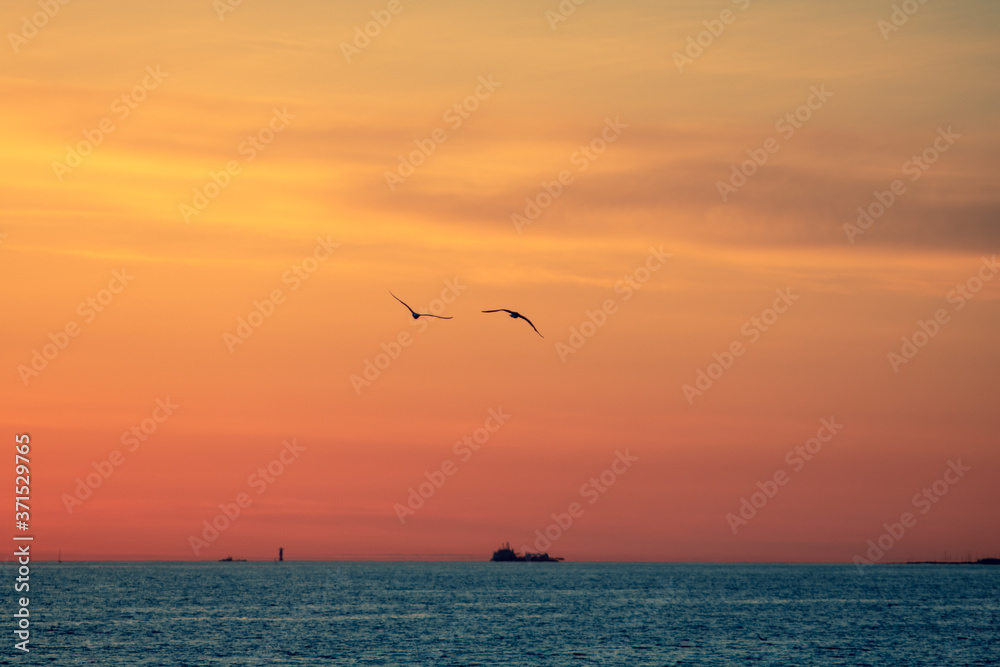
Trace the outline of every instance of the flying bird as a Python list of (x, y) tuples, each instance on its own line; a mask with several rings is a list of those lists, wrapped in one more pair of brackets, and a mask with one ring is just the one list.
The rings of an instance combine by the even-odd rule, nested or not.
[(485, 310), (480, 312), (486, 313), (503, 312), (507, 312), (511, 318), (515, 319), (519, 318), (525, 320), (539, 336), (543, 337), (534, 325), (528, 318), (517, 312), (507, 309), (497, 309), (493, 310)]
[(410, 312), (414, 320), (422, 316), (432, 317), (440, 319), (452, 319), (452, 317), (447, 317), (439, 316), (431, 314), (424, 314), (418, 313), (414, 311), (407, 304), (397, 297), (390, 291), (390, 293), (393, 297), (407, 308)]

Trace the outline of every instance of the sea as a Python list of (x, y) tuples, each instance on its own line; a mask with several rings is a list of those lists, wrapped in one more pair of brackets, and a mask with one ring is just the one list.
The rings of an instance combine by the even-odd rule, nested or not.
[[(421, 562), (156, 562), (32, 563), (30, 586), (30, 653), (16, 650), (10, 613), (0, 664), (95, 666), (544, 665), (714, 666), (719, 665), (1000, 665), (1000, 567), (980, 565), (876, 565), (860, 570), (855, 565)], [(17, 603), (9, 592), (7, 608), (13, 612)], [(9, 565), (2, 570), (13, 581), (14, 571)]]

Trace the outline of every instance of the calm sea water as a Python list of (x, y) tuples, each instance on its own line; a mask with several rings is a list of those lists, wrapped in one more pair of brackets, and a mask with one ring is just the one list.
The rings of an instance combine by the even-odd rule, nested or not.
[(753, 565), (530, 563), (70, 563), (33, 565), (31, 584), (33, 632), (30, 655), (15, 655), (10, 632), (0, 662), (15, 664), (142, 666), (364, 665), (1000, 665), (1000, 568), (983, 566), (876, 566), (861, 574), (851, 565)]

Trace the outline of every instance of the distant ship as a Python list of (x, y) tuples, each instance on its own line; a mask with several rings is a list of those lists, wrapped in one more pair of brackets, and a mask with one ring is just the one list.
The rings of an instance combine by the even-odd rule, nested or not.
[(490, 560), (498, 562), (559, 562), (565, 559), (559, 557), (553, 558), (547, 553), (533, 553), (527, 552), (523, 555), (518, 555), (510, 546), (509, 542), (503, 544), (500, 549), (496, 550)]
[(227, 556), (226, 558), (219, 559), (219, 562), (246, 562), (246, 559), (235, 559), (231, 556)]
[(1000, 558), (981, 558), (974, 561), (970, 560), (964, 561), (911, 561), (904, 563), (911, 565), (995, 565), (993, 566), (1000, 565)]

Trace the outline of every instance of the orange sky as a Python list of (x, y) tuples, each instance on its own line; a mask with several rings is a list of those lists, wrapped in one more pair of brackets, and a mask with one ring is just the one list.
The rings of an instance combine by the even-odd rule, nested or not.
[[(997, 7), (983, 0), (926, 4), (891, 31), (892, 3), (587, 2), (560, 22), (555, 0), (498, 3), (350, 2), (242, 3), (223, 15), (210, 0), (154, 5), (107, 0), (68, 3), (43, 20), (37, 2), (15, 0), (0, 10), (7, 46), (0, 58), (0, 253), (3, 431), (31, 434), (31, 522), (38, 555), (78, 559), (271, 558), (282, 545), (290, 558), (486, 557), (502, 540), (522, 549), (577, 502), (577, 516), (548, 549), (571, 560), (851, 561), (907, 510), (917, 517), (884, 561), (996, 553), (998, 546), (997, 337), (1000, 280), (988, 263), (998, 250)], [(745, 524), (733, 523), (744, 499), (783, 470), (788, 479)], [(936, 333), (905, 364), (890, 355), (940, 310)], [(807, 462), (794, 464), (795, 454), (830, 417), (844, 427)], [(914, 498), (958, 461), (969, 469), (934, 504)], [(866, 230), (846, 228), (898, 179), (896, 199)], [(698, 396), (691, 387), (734, 344), (743, 352)], [(240, 497), (247, 506), (210, 541), (203, 526)], [(753, 154), (768, 160), (730, 190), (718, 185)], [(411, 514), (399, 510), (428, 477), (444, 482)], [(455, 319), (412, 321), (389, 289), (423, 313), (432, 308)], [(382, 18), (377, 36), (351, 50), (356, 26)], [(510, 307), (531, 317), (544, 339), (523, 322), (479, 310)], [(89, 473), (112, 470), (96, 489), (76, 490)], [(476, 452), (459, 441), (495, 429)], [(286, 449), (271, 481), (258, 474)], [(367, 362), (386, 366), (362, 384)]]

